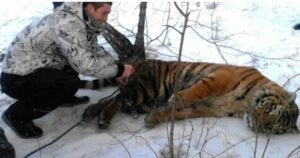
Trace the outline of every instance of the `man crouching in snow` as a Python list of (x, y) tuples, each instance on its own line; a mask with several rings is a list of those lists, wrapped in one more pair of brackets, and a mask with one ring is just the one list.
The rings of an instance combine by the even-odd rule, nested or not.
[(121, 82), (133, 74), (134, 70), (131, 65), (125, 65), (115, 62), (111, 55), (107, 53), (98, 45), (96, 36), (102, 31), (106, 24), (107, 18), (111, 10), (112, 2), (71, 2), (65, 3), (50, 14), (24, 28), (11, 43), (4, 58), (1, 77), (1, 85), (2, 91), (11, 97), (17, 99), (4, 113), (2, 117), (5, 123), (14, 130), (16, 134), (23, 138), (27, 138), (40, 137), (43, 133), (42, 129), (36, 126), (32, 120), (39, 118), (52, 111), (60, 105), (67, 103), (77, 104), (89, 101), (88, 96), (78, 97), (74, 96), (82, 83), (77, 73), (98, 78), (103, 78), (116, 77)]

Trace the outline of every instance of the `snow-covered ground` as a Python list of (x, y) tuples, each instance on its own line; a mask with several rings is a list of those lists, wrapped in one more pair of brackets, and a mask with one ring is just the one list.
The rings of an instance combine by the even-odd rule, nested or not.
[[(249, 1), (245, 2), (233, 1), (218, 2), (215, 10), (210, 9), (212, 3), (202, 2), (190, 2), (190, 9), (195, 11), (191, 12), (189, 25), (197, 30), (197, 34), (190, 28), (186, 33), (183, 51), (183, 60), (202, 61), (254, 66), (271, 79), (292, 92), (297, 91), (297, 104), (300, 105), (300, 94), (297, 90), (300, 86), (300, 33), (292, 29), (293, 25), (300, 22), (300, 1)], [(123, 157), (142, 158), (167, 157), (168, 143), (169, 124), (162, 124), (152, 129), (144, 128), (143, 115), (136, 119), (126, 114), (118, 113), (107, 130), (99, 130), (95, 120), (88, 124), (80, 124), (63, 137), (53, 144), (31, 156), (33, 158), (117, 158)], [(175, 122), (174, 146), (176, 153), (184, 157), (194, 158), (203, 157), (256, 157), (287, 157), (290, 152), (300, 145), (300, 134), (294, 134), (274, 135), (270, 136), (253, 133), (241, 119), (229, 118), (199, 118)], [(15, 148), (17, 157), (23, 157), (28, 153), (53, 140), (73, 125), (79, 121), (84, 110), (89, 104), (69, 108), (61, 107), (34, 122), (43, 129), (44, 135), (38, 139), (22, 139), (15, 135), (1, 120), (0, 125), (5, 131), (8, 138)], [(52, 5), (50, 1), (20, 1), (12, 0), (3, 2), (0, 8), (0, 51), (4, 52), (9, 43), (19, 31), (33, 20), (52, 12)], [(121, 31), (129, 36), (136, 31), (136, 26), (138, 15), (138, 2), (128, 2), (114, 3), (112, 13), (109, 22)], [(164, 12), (168, 9), (168, 3), (155, 1), (148, 3), (147, 43), (161, 33), (167, 23), (168, 12)], [(147, 48), (150, 57), (167, 60), (174, 59), (179, 47), (180, 35), (169, 27), (168, 34), (164, 47), (161, 43), (164, 38), (164, 33), (159, 39), (152, 42)], [(80, 90), (77, 95), (89, 95), (91, 99), (90, 103), (95, 103), (101, 98), (112, 93), (115, 88), (106, 88), (99, 91), (85, 90)], [(182, 31), (183, 19), (171, 2), (171, 11), (169, 24)], [(14, 100), (3, 94), (0, 94), (0, 115)], [(215, 42), (212, 38), (220, 40), (219, 44), (220, 52), (215, 45), (201, 38), (199, 34), (211, 42)], [(218, 26), (217, 32), (206, 26)], [(300, 157), (300, 150), (290, 157)], [(197, 21), (203, 25), (191, 21)]]

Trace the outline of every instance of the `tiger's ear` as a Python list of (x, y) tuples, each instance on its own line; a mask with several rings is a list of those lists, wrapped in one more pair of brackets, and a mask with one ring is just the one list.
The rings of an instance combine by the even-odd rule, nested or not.
[(289, 103), (287, 104), (291, 104), (295, 101), (296, 97), (296, 93), (289, 93), (285, 96), (284, 95), (284, 99)]

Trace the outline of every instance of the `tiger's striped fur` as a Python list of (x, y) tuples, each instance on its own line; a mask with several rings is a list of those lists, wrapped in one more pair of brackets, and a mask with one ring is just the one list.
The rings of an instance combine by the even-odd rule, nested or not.
[[(297, 131), (296, 122), (299, 114), (297, 105), (295, 103), (295, 95), (286, 91), (281, 87), (264, 76), (256, 68), (210, 63), (165, 61), (153, 60), (147, 60), (135, 64), (136, 73), (130, 77), (127, 84), (121, 87), (121, 95), (105, 102), (108, 106), (92, 105), (86, 112), (98, 106), (99, 118), (99, 126), (103, 128), (107, 127), (115, 112), (120, 108), (128, 112), (132, 110), (149, 113), (145, 119), (145, 127), (152, 128), (161, 122), (170, 120), (173, 114), (174, 119), (180, 119), (200, 117), (244, 117), (252, 130), (256, 132), (269, 133), (282, 133), (289, 132), (296, 128)], [(172, 107), (174, 107), (174, 111), (172, 113)]]

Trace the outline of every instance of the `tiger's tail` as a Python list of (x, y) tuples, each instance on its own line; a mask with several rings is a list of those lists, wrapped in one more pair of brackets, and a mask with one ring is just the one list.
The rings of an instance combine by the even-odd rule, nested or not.
[(99, 89), (105, 87), (118, 86), (118, 82), (117, 82), (116, 78), (103, 78), (105, 79), (101, 79), (87, 80), (81, 80), (80, 87), (80, 88), (87, 89)]

